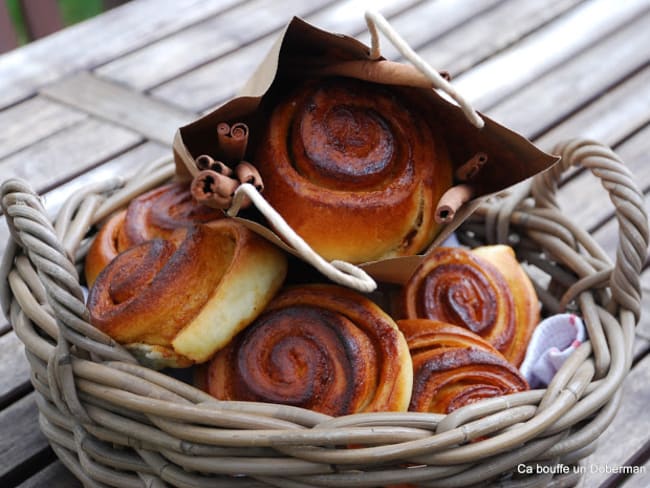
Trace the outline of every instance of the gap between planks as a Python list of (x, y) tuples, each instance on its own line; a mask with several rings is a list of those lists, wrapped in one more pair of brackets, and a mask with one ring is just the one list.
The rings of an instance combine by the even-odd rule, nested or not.
[(172, 106), (130, 89), (99, 78), (87, 72), (81, 72), (42, 89), (41, 94), (58, 102), (63, 103), (115, 124), (136, 132), (148, 139), (170, 146), (176, 129), (196, 119), (196, 114)]
[[(243, 47), (235, 52), (229, 53), (185, 74), (156, 87), (150, 91), (156, 97), (197, 112), (203, 112), (210, 107), (218, 104), (233, 96), (241, 89), (277, 38), (279, 32), (274, 32)], [(401, 0), (397, 2), (383, 0), (375, 7), (391, 22), (399, 17), (403, 20), (399, 23), (413, 22), (424, 29), (429, 37), (435, 37), (456, 27), (482, 11), (486, 3), (475, 0), (470, 0), (461, 10), (449, 0), (438, 2), (424, 2), (413, 7), (413, 0)], [(363, 14), (365, 9), (357, 2), (347, 1), (324, 9), (312, 15), (305, 16), (304, 20), (322, 29), (358, 38), (367, 43), (367, 29)], [(227, 83), (222, 82), (224, 73), (228, 73)], [(433, 24), (430, 19), (441, 19)], [(494, 0), (487, 3), (492, 4)]]
[(186, 28), (208, 17), (226, 10), (242, 0), (176, 0), (172, 2), (160, 2), (156, 0), (142, 0), (135, 2), (130, 2), (86, 21), (76, 24), (43, 39), (7, 53), (0, 57), (0, 107), (7, 107), (34, 94), (41, 86), (79, 70), (93, 68), (150, 43)]

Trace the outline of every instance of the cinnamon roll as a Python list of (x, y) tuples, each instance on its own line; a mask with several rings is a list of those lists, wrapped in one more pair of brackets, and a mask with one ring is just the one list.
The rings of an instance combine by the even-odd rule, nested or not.
[(405, 340), (392, 319), (371, 301), (356, 292), (334, 285), (305, 285), (284, 290), (271, 302), (264, 313), (250, 326), (237, 335), (229, 345), (217, 353), (209, 365), (205, 379), (208, 392), (219, 399), (271, 402), (299, 406), (332, 415), (341, 415), (358, 412), (387, 411), (404, 411), (408, 405), (412, 382), (411, 360)]
[(98, 276), (90, 291), (87, 304), (91, 323), (144, 358), (147, 362), (162, 365), (184, 366), (208, 360), (214, 352), (229, 342), (232, 337), (256, 318), (280, 287), (286, 274), (287, 264), (286, 256), (269, 242), (231, 219), (221, 219), (212, 222), (176, 229), (171, 239), (154, 238), (134, 246), (119, 254)]
[(464, 327), (484, 338), (517, 367), (522, 361), (533, 330), (539, 321), (539, 303), (533, 285), (517, 260), (512, 249), (504, 244), (468, 250), (460, 248), (438, 248), (427, 254), (404, 287), (403, 294), (403, 317), (408, 318), (427, 318), (441, 321)]
[(483, 399), (517, 392), (529, 389), (526, 381), (516, 368), (503, 357), (494, 347), (477, 335), (461, 327), (438, 321), (426, 319), (409, 319), (397, 321), (398, 326), (405, 336), (412, 356), (414, 373), (413, 388), (409, 409), (411, 411), (442, 413), (446, 414), (460, 407)]
[(155, 238), (175, 239), (175, 230), (198, 223), (211, 221), (223, 217), (223, 212), (197, 203), (192, 198), (187, 182), (177, 182), (164, 185), (141, 195), (131, 201), (126, 210), (115, 213), (99, 231), (88, 252), (85, 263), (85, 273), (88, 286), (92, 285), (100, 271), (121, 252), (131, 247)]
[(254, 163), (259, 170), (265, 185), (265, 196), (299, 235), (327, 260), (340, 259), (358, 263), (394, 256), (417, 254), (434, 239), (439, 227), (435, 220), (435, 207), (441, 195), (452, 185), (452, 166), (434, 116), (426, 112), (427, 101), (406, 88), (333, 77), (309, 81), (274, 105), (265, 134), (260, 139)]

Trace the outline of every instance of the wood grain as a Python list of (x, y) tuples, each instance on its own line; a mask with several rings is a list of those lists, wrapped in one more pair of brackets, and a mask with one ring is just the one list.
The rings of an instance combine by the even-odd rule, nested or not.
[(0, 58), (0, 107), (5, 107), (35, 93), (38, 88), (61, 77), (84, 68), (93, 68), (191, 25), (211, 15), (216, 15), (240, 0), (176, 0), (172, 2), (159, 2), (155, 0), (142, 0), (137, 2), (131, 2), (86, 21), (70, 27), (48, 37), (46, 42), (31, 43), (22, 49), (9, 52)]
[[(476, 65), (517, 42), (537, 29), (541, 29), (551, 20), (564, 13), (579, 2), (575, 0), (537, 0), (522, 2), (515, 0), (509, 0), (483, 12), (451, 30), (429, 44), (418, 49), (418, 54), (435, 68), (448, 70), (454, 78)], [(427, 21), (425, 16), (420, 22)]]
[[(503, 0), (467, 0), (463, 2), (463, 9), (458, 9), (455, 0), (444, 0), (436, 2), (424, 2), (399, 13), (390, 19), (391, 25), (400, 36), (414, 49), (421, 55), (421, 48), (435, 39), (457, 29), (460, 29), (473, 18), (478, 19), (488, 15), (493, 7)], [(381, 51), (384, 57), (395, 60), (401, 58), (400, 52), (383, 36), (380, 41)], [(370, 36), (364, 29), (363, 33), (356, 37), (365, 43), (370, 45)], [(434, 65), (434, 67), (448, 69), (444, 65)]]
[(650, 122), (650, 112), (648, 108), (650, 104), (650, 67), (646, 67), (608, 90), (606, 94), (594, 100), (573, 114), (568, 118), (557, 123), (540, 137), (535, 138), (535, 142), (542, 148), (550, 151), (556, 143), (567, 138), (576, 137), (582, 137), (599, 141), (610, 146), (616, 146), (625, 138), (629, 136)]
[[(421, 4), (428, 4), (432, 2), (421, 2), (417, 0), (376, 0), (371, 2), (355, 0), (341, 0), (308, 16), (304, 19), (320, 28), (349, 36), (363, 36), (366, 32), (366, 23), (364, 17), (365, 11), (370, 8), (374, 9), (393, 22), (397, 15), (406, 12), (410, 12)], [(443, 8), (454, 0), (436, 0), (435, 4)], [(464, 7), (470, 8), (474, 0), (469, 0)]]
[(18, 488), (41, 488), (46, 485), (49, 488), (80, 488), (84, 485), (76, 478), (72, 474), (60, 461), (55, 461), (42, 470), (32, 476), (19, 485)]
[(28, 463), (48, 449), (47, 440), (39, 429), (37, 419), (38, 413), (35, 401), (35, 393), (31, 393), (6, 408), (0, 411), (0, 452), (0, 486), (11, 486), (17, 475), (15, 471), (28, 471)]
[(641, 473), (634, 474), (627, 479), (623, 481), (621, 487), (624, 488), (647, 488), (650, 484), (650, 459), (646, 459), (645, 463), (643, 465), (644, 469)]
[(20, 396), (24, 395), (31, 388), (29, 385), (30, 367), (25, 356), (23, 345), (13, 331), (0, 336), (0, 371), (0, 408), (14, 401)]
[(640, 16), (612, 35), (597, 43), (563, 63), (562, 65), (533, 81), (495, 107), (490, 108), (490, 115), (496, 120), (528, 137), (536, 137), (583, 105), (603, 94), (608, 88), (645, 65), (650, 59), (650, 49), (639, 49), (647, 40), (647, 26), (650, 21), (650, 14)]
[(162, 103), (143, 94), (105, 80), (100, 79), (86, 72), (81, 72), (52, 85), (45, 87), (41, 93), (58, 102), (63, 103), (140, 134), (149, 139), (171, 146), (174, 134), (177, 128), (190, 122), (195, 118), (195, 114)]
[(647, 0), (631, 0), (627, 2), (621, 2), (617, 0), (595, 0), (588, 2), (584, 2), (569, 12), (518, 42), (458, 77), (455, 81), (456, 88), (475, 104), (476, 108), (490, 114), (488, 109), (514, 92), (555, 67), (559, 66), (581, 51), (634, 19), (648, 10), (649, 6)]
[(334, 0), (286, 0), (280, 3), (273, 0), (253, 0), (239, 5), (219, 16), (215, 16), (118, 59), (96, 70), (99, 75), (143, 91), (168, 81), (237, 48), (247, 44), (282, 27), (288, 20), (288, 12), (300, 16), (331, 3)]
[(142, 138), (139, 134), (95, 119), (91, 119), (66, 129), (40, 141), (0, 161), (0, 168), (3, 174), (16, 176), (27, 180), (39, 193), (51, 188), (139, 144)]
[[(207, 112), (213, 107), (236, 95), (253, 73), (255, 69), (265, 57), (278, 35), (276, 31), (219, 58), (171, 81), (154, 88), (151, 93), (162, 100), (196, 112)], [(329, 31), (355, 35), (365, 31), (366, 25), (362, 13), (368, 4), (357, 2), (340, 2), (320, 11), (304, 16), (304, 20), (312, 23), (318, 27)], [(389, 17), (391, 13), (412, 4), (414, 0), (405, 0), (391, 1), (384, 0), (374, 3), (373, 7)], [(284, 23), (289, 20), (285, 14)]]
[(586, 468), (586, 472), (578, 486), (582, 488), (589, 488), (599, 486), (610, 478), (621, 479), (621, 475), (614, 475), (604, 472), (607, 465), (611, 468), (633, 465), (635, 453), (642, 449), (648, 441), (648, 432), (646, 428), (640, 428), (639, 422), (647, 418), (647, 407), (650, 402), (650, 356), (647, 356), (633, 368), (623, 384), (623, 396), (620, 408), (615, 418), (599, 439), (599, 445), (603, 447), (580, 463)]
[(79, 111), (37, 96), (22, 103), (0, 112), (0, 125), (3, 129), (0, 133), (0, 160), (34, 143), (80, 122), (87, 118), (86, 114)]

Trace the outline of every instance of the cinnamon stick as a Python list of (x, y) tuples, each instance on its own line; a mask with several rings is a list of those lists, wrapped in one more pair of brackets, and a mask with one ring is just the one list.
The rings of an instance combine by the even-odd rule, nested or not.
[(449, 188), (441, 197), (436, 208), (435, 215), (435, 221), (438, 223), (446, 223), (451, 221), (460, 207), (465, 203), (471, 199), (474, 194), (475, 190), (473, 186), (468, 184), (463, 183)]
[(249, 130), (247, 125), (243, 123), (236, 123), (231, 126), (222, 121), (217, 128), (219, 156), (229, 163), (234, 164), (238, 162), (244, 157), (248, 142)]
[(225, 165), (223, 162), (215, 160), (210, 156), (205, 154), (197, 157), (196, 159), (197, 167), (201, 170), (211, 170), (226, 176), (231, 176), (233, 173), (232, 169)]
[(191, 184), (191, 194), (199, 203), (213, 208), (226, 209), (230, 207), (234, 193), (239, 184), (237, 180), (211, 170), (203, 170), (195, 176)]
[(250, 163), (246, 161), (242, 161), (241, 163), (236, 166), (235, 170), (238, 180), (242, 183), (248, 183), (252, 184), (256, 188), (258, 192), (262, 192), (264, 188), (261, 176), (255, 166)]
[(222, 122), (217, 125), (217, 131), (218, 141), (221, 142), (221, 139), (228, 136), (230, 133), (231, 128), (229, 124), (225, 122)]
[(469, 180), (475, 177), (476, 175), (487, 162), (488, 158), (487, 154), (483, 152), (478, 152), (458, 168), (455, 173), (455, 176), (458, 180), (465, 181)]

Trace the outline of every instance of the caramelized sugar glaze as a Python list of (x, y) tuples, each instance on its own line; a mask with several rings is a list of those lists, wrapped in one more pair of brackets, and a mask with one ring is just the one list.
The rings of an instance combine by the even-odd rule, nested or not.
[(451, 162), (431, 115), (424, 117), (424, 108), (414, 93), (405, 89), (344, 78), (325, 78), (309, 81), (282, 99), (273, 110), (254, 159), (265, 184), (265, 196), (295, 230), (318, 252), (327, 259), (341, 259), (357, 263), (393, 256), (416, 254), (430, 243), (439, 229), (433, 218), (438, 199), (451, 184)]
[(279, 294), (256, 321), (241, 333), (227, 346), (216, 354), (207, 371), (207, 389), (215, 397), (225, 400), (265, 401), (304, 407), (332, 415), (341, 415), (358, 412), (387, 411), (404, 411), (407, 407), (412, 387), (412, 365), (406, 342), (393, 320), (372, 302), (356, 292), (334, 285), (304, 285), (289, 288)]

